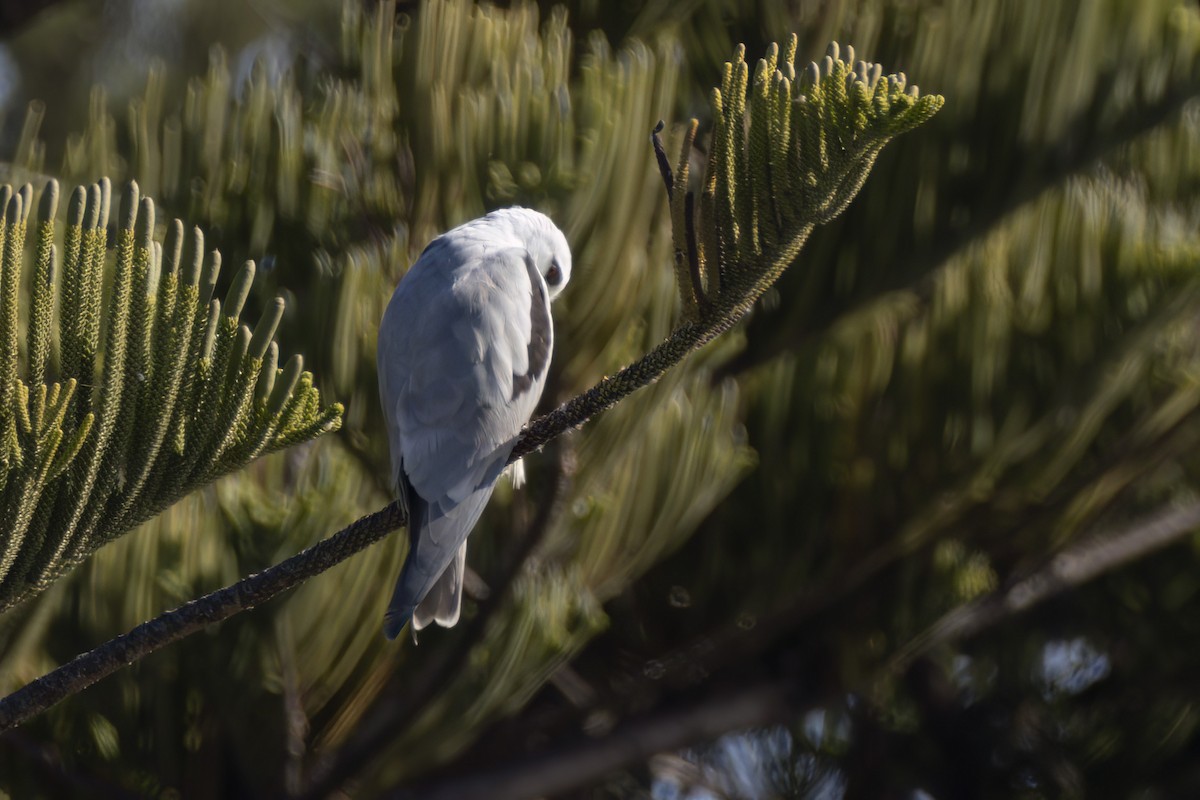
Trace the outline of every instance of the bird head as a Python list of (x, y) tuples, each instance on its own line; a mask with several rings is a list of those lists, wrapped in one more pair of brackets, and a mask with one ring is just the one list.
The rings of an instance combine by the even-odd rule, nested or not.
[(572, 265), (572, 256), (564, 234), (547, 218), (543, 217), (548, 226), (541, 241), (542, 252), (533, 251), (538, 269), (546, 282), (549, 299), (554, 300), (570, 280)]
[(514, 207), (492, 212), (487, 218), (498, 218), (508, 225), (533, 257), (536, 267), (545, 281), (549, 299), (554, 300), (570, 280), (572, 265), (572, 257), (566, 237), (549, 217), (534, 210), (518, 207)]

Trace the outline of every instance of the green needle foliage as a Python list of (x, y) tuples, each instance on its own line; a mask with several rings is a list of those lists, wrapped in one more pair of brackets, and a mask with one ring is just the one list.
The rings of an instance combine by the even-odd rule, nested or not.
[[(230, 261), (273, 256), (247, 305), (257, 309), (284, 286), (302, 300), (303, 318), (288, 316), (280, 333), (351, 411), (340, 433), (306, 449), (303, 464), (282, 453), (187, 497), (0, 624), (0, 675), (12, 689), (52, 668), (65, 647), (105, 640), (181, 602), (265, 568), (386, 502), (373, 373), (374, 329), (390, 289), (429, 236), (501, 204), (545, 209), (568, 231), (579, 269), (555, 312), (558, 347), (546, 404), (575, 394), (675, 334), (689, 357), (642, 389), (528, 462), (533, 478), (523, 494), (501, 486), (477, 534), (471, 564), (488, 583), (508, 542), (533, 534), (540, 543), (503, 604), (483, 606), (491, 620), (441, 691), (414, 691), (465, 625), (414, 648), (384, 648), (377, 622), (406, 546), (397, 535), (268, 605), (116, 674), (30, 723), (24, 734), (59, 746), (67, 769), (115, 776), (145, 794), (187, 785), (189, 795), (221, 797), (225, 779), (197, 789), (190, 775), (250, 775), (244, 794), (293, 793), (338, 750), (354, 750), (374, 711), (422, 693), (422, 710), (385, 727), (392, 750), (361, 774), (360, 794), (433, 771), (462, 775), (478, 758), (643, 710), (673, 686), (731, 686), (746, 673), (719, 666), (722, 657), (789, 673), (810, 654), (828, 696), (857, 693), (883, 660), (958, 605), (1019, 581), (1020, 572), (1111, 521), (1194, 492), (1200, 431), (1200, 375), (1195, 344), (1198, 120), (1200, 16), (1188, 0), (1088, 2), (833, 0), (820, 4), (648, 0), (622, 12), (590, 0), (545, 14), (548, 4), (430, 0), (404, 4), (348, 0), (340, 32), (305, 19), (284, 70), (246, 69), (244, 43), (265, 32), (259, 13), (213, 14), (207, 0), (179, 23), (191, 51), (206, 49), (205, 21), (219, 16), (222, 34), (207, 68), (175, 57), (146, 77), (137, 65), (69, 118), (73, 98), (12, 43), (31, 95), (58, 98), (52, 114), (34, 105), (11, 166), (78, 182), (136, 177), (165, 209), (201, 224)], [(1194, 796), (1168, 776), (1191, 772), (1198, 591), (1186, 551), (1073, 590), (1068, 605), (936, 656), (959, 681), (963, 656), (972, 664), (967, 728), (983, 766), (1037, 729), (1055, 735), (1029, 755), (1064, 759), (1036, 790), (1077, 769), (1106, 787)], [(847, 777), (847, 793), (873, 797), (913, 776), (964, 775), (960, 749), (940, 750), (943, 713), (900, 679), (875, 691), (883, 706), (826, 709), (827, 731), (852, 730), (804, 753)], [(908, 91), (839, 53), (810, 73), (777, 48), (774, 64), (719, 67), (740, 40), (754, 53), (787, 30), (801, 31), (796, 52), (817, 53), (834, 38), (936, 85), (949, 101), (934, 124), (891, 145), (850, 207), (807, 237), (801, 261), (785, 258), (788, 240), (839, 210), (813, 187), (847, 187), (872, 154), (870, 118), (877, 100), (903, 104)], [(1039, 640), (1075, 631), (1113, 657), (1109, 681), (1074, 699), (1030, 683), (1043, 664)], [(737, 648), (700, 649), (724, 623), (757, 637), (798, 594), (835, 600), (779, 662)], [(663, 204), (645, 138), (655, 120), (698, 115), (701, 124), (667, 134), (673, 202)], [(1030, 777), (1023, 757), (960, 787), (923, 784), (935, 796), (975, 796)], [(775, 270), (792, 263), (747, 322), (697, 352), (688, 348), (733, 317)], [(542, 684), (563, 660), (571, 659), (570, 704)], [(56, 19), (24, 53), (77, 42)], [(43, 775), (3, 757), (0, 772), (31, 776), (9, 792), (40, 792)], [(859, 127), (843, 121), (860, 83), (868, 90)], [(715, 168), (749, 166), (764, 147), (768, 158), (735, 182)], [(718, 78), (717, 116), (695, 112)], [(806, 170), (778, 175), (776, 165), (808, 153)], [(479, 749), (457, 766), (446, 763), (473, 741)]]
[[(155, 238), (155, 204), (130, 183), (115, 229), (115, 255), (108, 258), (111, 183), (106, 180), (76, 189), (69, 202), (61, 259), (55, 241), (59, 187), (53, 180), (42, 191), (26, 319), (21, 320), (20, 295), (33, 188), (0, 187), (5, 219), (0, 232), (0, 389), (0, 501), (5, 527), (0, 546), (0, 612), (41, 590), (88, 555), (194, 490), (262, 455), (339, 428), (341, 405), (324, 406), (298, 354), (280, 368), (274, 335), (283, 313), (283, 300), (275, 300), (252, 330), (238, 320), (255, 275), (254, 263), (248, 261), (233, 279), (224, 303), (212, 297), (221, 264), (219, 252), (205, 256), (203, 234), (197, 229), (187, 238), (180, 220), (168, 226), (164, 242)], [(25, 374), (21, 374), (20, 323), (26, 324)]]
[(721, 88), (712, 92), (713, 128), (711, 152), (703, 182), (698, 221), (694, 221), (695, 193), (687, 187), (690, 153), (698, 126), (694, 121), (685, 138), (675, 180), (669, 182), (677, 271), (686, 319), (703, 319), (747, 310), (793, 260), (816, 225), (827, 223), (843, 211), (858, 192), (882, 148), (892, 138), (929, 120), (945, 103), (941, 95), (921, 96), (916, 85), (909, 86), (903, 73), (883, 78), (881, 65), (855, 60), (853, 47), (847, 48), (844, 60), (837, 42), (831, 44), (822, 63), (810, 63), (798, 80), (794, 63), (798, 40), (793, 34), (782, 55), (774, 43), (757, 65), (752, 84), (741, 46), (735, 61), (726, 64)]
[(776, 43), (757, 66), (752, 86), (741, 45), (734, 61), (726, 64), (722, 87), (713, 91), (714, 131), (699, 204), (688, 184), (691, 154), (699, 124), (694, 119), (687, 129), (674, 175), (655, 130), (654, 143), (671, 207), (676, 282), (682, 302), (682, 321), (655, 351), (549, 415), (543, 427), (532, 430), (515, 453), (520, 455), (546, 442), (543, 432), (565, 421), (575, 425), (655, 380), (692, 351), (730, 329), (796, 260), (813, 229), (841, 214), (860, 188), (886, 142), (930, 119), (945, 103), (940, 95), (924, 95), (901, 74), (882, 79), (880, 65), (853, 61), (853, 47), (843, 61), (838, 43), (831, 44), (822, 63), (811, 63), (798, 83), (794, 66), (797, 38), (793, 34), (781, 61)]
[[(686, 540), (704, 514), (711, 510), (753, 464), (753, 456), (736, 435), (737, 393), (732, 387), (713, 392), (707, 364), (730, 355), (728, 346), (714, 346), (682, 366), (680, 360), (731, 327), (792, 262), (813, 228), (834, 218), (853, 198), (882, 147), (893, 137), (925, 121), (941, 107), (941, 97), (922, 97), (899, 76), (883, 79), (880, 67), (840, 59), (840, 47), (798, 80), (794, 64), (798, 41), (792, 36), (782, 57), (773, 45), (751, 85), (742, 49), (713, 96), (715, 117), (708, 165), (695, 190), (689, 186), (688, 166), (699, 123), (689, 126), (676, 175), (666, 171), (677, 272), (654, 272), (650, 292), (667, 311), (650, 318), (646, 339), (668, 338), (657, 350), (549, 417), (560, 432), (564, 414), (574, 426), (637, 389), (662, 380), (598, 420), (579, 449), (580, 487), (568, 513), (555, 513), (548, 523), (539, 565), (520, 577), (513, 588), (514, 603), (488, 634), (481, 653), (403, 737), (410, 754), (396, 768), (411, 773), (423, 748), (458, 749), (469, 743), (473, 729), (421, 739), (431, 725), (441, 730), (448, 719), (486, 720), (517, 709), (567, 657), (576, 652), (607, 623), (599, 607)], [(588, 75), (593, 97), (609, 89), (619, 96), (625, 70), (600, 51)], [(377, 682), (356, 689), (343, 711), (351, 720), (376, 699)], [(603, 180), (625, 179), (631, 202), (661, 203), (653, 192), (617, 172)], [(330, 625), (327, 616), (296, 614), (296, 619), (323, 619), (320, 637), (346, 637), (347, 626)], [(569, 216), (590, 228), (603, 215), (595, 208), (573, 209)], [(670, 329), (671, 293), (684, 297), (681, 320)], [(628, 321), (629, 303), (598, 304)], [(541, 425), (527, 439), (526, 448), (537, 445), (548, 426)], [(606, 282), (592, 269), (581, 275), (581, 284)], [(635, 335), (626, 337), (631, 353), (643, 350)], [(323, 655), (344, 650), (334, 643), (318, 649)], [(555, 17), (547, 30), (561, 32), (562, 19)], [(579, 104), (589, 115), (605, 104)], [(234, 281), (231, 297), (245, 292), (241, 281)], [(204, 353), (223, 352), (219, 346), (205, 345)], [(363, 86), (384, 86), (378, 76)], [(489, 180), (501, 170), (494, 161)]]

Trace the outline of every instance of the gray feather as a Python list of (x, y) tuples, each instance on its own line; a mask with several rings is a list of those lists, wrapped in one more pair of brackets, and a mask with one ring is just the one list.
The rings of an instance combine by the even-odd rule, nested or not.
[(465, 541), (446, 569), (425, 597), (412, 612), (412, 626), (414, 633), (426, 627), (433, 621), (444, 627), (452, 627), (457, 624), (460, 617), (465, 568), (466, 546)]

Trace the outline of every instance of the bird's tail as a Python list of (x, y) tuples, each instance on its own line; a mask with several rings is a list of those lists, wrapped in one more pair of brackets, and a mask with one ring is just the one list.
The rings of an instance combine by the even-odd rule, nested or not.
[(412, 614), (412, 626), (414, 633), (434, 622), (443, 627), (453, 627), (459, 621), (463, 588), (466, 552), (465, 541), (449, 565), (427, 595), (417, 605)]
[(467, 536), (478, 520), (492, 492), (493, 484), (488, 483), (473, 492), (460, 503), (443, 512), (439, 505), (430, 505), (414, 492), (409, 497), (410, 508), (409, 551), (385, 616), (384, 632), (388, 639), (394, 639), (411, 620), (414, 633), (434, 622), (447, 628), (458, 622), (461, 603)]

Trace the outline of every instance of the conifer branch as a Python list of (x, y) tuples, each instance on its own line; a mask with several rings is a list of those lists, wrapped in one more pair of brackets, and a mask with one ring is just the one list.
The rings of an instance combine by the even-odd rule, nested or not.
[(909, 642), (891, 659), (885, 674), (899, 674), (919, 658), (941, 646), (971, 638), (1062, 593), (1083, 585), (1098, 577), (1172, 545), (1200, 528), (1200, 501), (1191, 501), (1166, 505), (1118, 530), (1094, 534), (1056, 554), (1040, 567), (985, 596), (949, 611), (928, 628)]
[[(844, 305), (819, 308), (795, 330), (762, 337), (753, 348), (744, 349), (714, 371), (713, 382), (749, 372), (785, 354), (798, 352), (816, 341), (838, 321), (862, 312), (892, 292), (911, 292), (926, 302), (930, 297), (938, 269), (1005, 222), (1018, 209), (1122, 150), (1137, 140), (1178, 118), (1188, 104), (1200, 96), (1200, 81), (1191, 80), (1169, 87), (1161, 96), (1144, 102), (1113, 120), (1107, 120), (1096, 103), (1080, 111), (1066, 127), (1073, 133), (1050, 147), (1038, 148), (1013, 143), (1013, 162), (1026, 164), (1027, 179), (1013, 185), (1006, 194), (984, 193), (971, 207), (970, 222), (962, 227), (939, 229), (926, 245), (917, 249), (872, 285), (869, 293)], [(1113, 71), (1100, 74), (1096, 83), (1103, 84), (1117, 79)]]
[[(202, 235), (197, 229), (191, 238), (192, 268), (181, 271), (185, 239), (180, 221), (169, 226), (165, 243), (156, 238), (155, 204), (130, 182), (115, 227), (116, 248), (110, 265), (107, 242), (112, 189), (107, 179), (71, 194), (60, 262), (55, 243), (59, 189), (53, 180), (43, 189), (36, 225), (29, 224), (33, 187), (0, 187), (4, 219), (0, 229), (0, 436), (0, 612), (32, 597), (90, 554), (192, 491), (261, 455), (339, 428), (341, 405), (323, 407), (298, 355), (279, 371), (273, 338), (283, 310), (281, 300), (271, 305), (252, 335), (238, 320), (255, 271), (249, 262), (232, 285), (222, 315), (219, 300), (205, 307), (219, 267), (219, 255), (204, 256)], [(36, 234), (27, 311), (21, 308), (22, 271), (30, 227)], [(27, 351), (23, 364), (17, 340), (22, 316), (27, 328)], [(59, 298), (58, 335), (53, 336), (55, 298)]]
[(14, 727), (69, 696), (82, 690), (99, 680), (173, 642), (268, 600), (339, 563), (404, 524), (405, 515), (396, 502), (383, 509), (361, 518), (332, 536), (268, 569), (197, 599), (142, 624), (59, 667), (0, 700), (0, 731)]
[[(812, 229), (837, 216), (857, 193), (884, 143), (933, 117), (944, 101), (937, 95), (921, 96), (902, 74), (882, 78), (879, 66), (855, 61), (853, 48), (847, 48), (846, 59), (835, 42), (820, 65), (812, 63), (799, 78), (793, 64), (798, 40), (792, 36), (780, 61), (777, 45), (759, 62), (752, 85), (742, 47), (726, 69), (722, 88), (713, 92), (714, 127), (700, 205), (686, 203), (688, 163), (697, 123), (690, 123), (672, 182), (668, 163), (664, 176), (673, 210), (673, 233), (682, 266), (676, 273), (683, 305), (682, 321), (664, 342), (642, 358), (529, 425), (508, 460), (512, 463), (655, 381), (691, 353), (732, 328), (795, 259)], [(162, 615), (55, 670), (0, 701), (0, 730), (7, 729), (141, 657), (206, 626), (270, 599), (347, 558), (407, 522), (395, 502), (284, 562)], [(201, 353), (198, 383), (186, 392), (207, 392), (215, 382), (224, 386), (221, 403), (209, 415), (193, 417), (188, 435), (198, 437), (210, 465), (228, 446), (217, 436), (240, 418), (259, 368), (239, 369), (236, 365), (261, 350), (261, 341), (236, 320), (254, 267), (248, 266), (228, 293), (224, 317), (214, 299), (207, 314), (192, 319), (193, 351)], [(267, 394), (271, 419), (287, 421), (312, 398), (311, 378), (290, 363)], [(210, 478), (213, 468), (190, 464), (190, 474)], [(91, 219), (108, 203), (87, 205)], [(300, 386), (289, 402), (279, 391)], [(655, 143), (661, 166), (666, 153)]]

